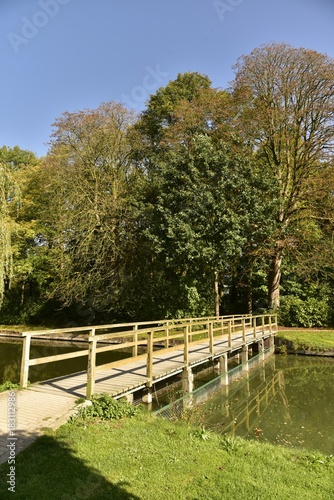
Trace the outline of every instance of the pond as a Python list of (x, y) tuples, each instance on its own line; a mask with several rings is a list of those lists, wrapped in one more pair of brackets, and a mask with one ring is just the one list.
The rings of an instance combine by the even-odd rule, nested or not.
[(271, 357), (262, 365), (251, 370), (247, 376), (223, 388), (212, 397), (197, 408), (195, 412), (194, 420), (209, 429), (223, 434), (229, 433), (249, 439), (271, 442), (290, 447), (298, 447), (330, 455), (334, 453), (333, 417), (334, 413), (334, 358), (326, 358), (306, 356), (277, 355)]

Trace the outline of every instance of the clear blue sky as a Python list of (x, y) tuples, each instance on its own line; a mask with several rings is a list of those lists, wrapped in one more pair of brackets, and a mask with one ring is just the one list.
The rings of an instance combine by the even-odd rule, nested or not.
[(0, 94), (0, 145), (15, 146), (31, 150), (40, 156), (45, 154), (53, 123), (63, 112), (96, 107), (101, 103), (113, 100), (122, 101), (138, 110), (143, 109), (148, 96), (183, 72), (197, 71), (210, 77), (215, 87), (226, 88), (234, 75), (232, 68), (240, 55), (250, 53), (254, 48), (268, 42), (285, 42), (298, 47), (310, 48), (334, 57), (334, 0), (0, 0), (0, 49), (1, 53)]

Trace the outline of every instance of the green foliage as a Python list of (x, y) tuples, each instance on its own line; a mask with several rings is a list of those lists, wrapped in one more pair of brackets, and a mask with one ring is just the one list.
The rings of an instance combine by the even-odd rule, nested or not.
[(75, 422), (78, 419), (97, 418), (103, 420), (117, 420), (126, 417), (132, 417), (138, 413), (138, 408), (128, 402), (121, 400), (116, 400), (107, 394), (92, 395), (92, 404), (81, 407), (77, 415), (74, 419)]
[(281, 306), (279, 310), (279, 322), (281, 325), (295, 327), (308, 327), (306, 328), (328, 326), (330, 323), (332, 312), (327, 300), (322, 298), (309, 297), (305, 299), (302, 299), (296, 296), (282, 296)]
[[(333, 110), (329, 105), (333, 98), (333, 61), (326, 56), (306, 49), (296, 49), (285, 44), (273, 44), (263, 46), (240, 58), (232, 91), (214, 89), (209, 77), (195, 72), (180, 74), (150, 97), (145, 109), (138, 118), (117, 102), (102, 103), (97, 109), (65, 113), (56, 120), (47, 157), (39, 161), (33, 153), (18, 148), (0, 147), (0, 321), (8, 323), (104, 323), (115, 321), (210, 315), (219, 309), (222, 314), (249, 312), (268, 306), (279, 307), (279, 281), (283, 275), (283, 297), (280, 315), (282, 324), (299, 326), (326, 326), (333, 320), (333, 300), (334, 256), (332, 239), (334, 214), (333, 205), (334, 177), (332, 160), (328, 155), (328, 145), (333, 143)], [(315, 291), (302, 286), (302, 280), (327, 285)]]
[(226, 434), (221, 441), (221, 447), (226, 451), (229, 453), (233, 453), (237, 450), (241, 448), (243, 445), (243, 441), (240, 437)]
[(199, 439), (205, 441), (209, 440), (211, 436), (211, 431), (206, 429), (205, 428), (203, 424), (200, 428), (201, 429), (196, 429), (195, 431), (191, 433), (191, 436), (196, 439)]
[(11, 381), (7, 381), (1, 384), (0, 385), (0, 392), (4, 392), (10, 390), (17, 389), (19, 388), (19, 384), (10, 382)]

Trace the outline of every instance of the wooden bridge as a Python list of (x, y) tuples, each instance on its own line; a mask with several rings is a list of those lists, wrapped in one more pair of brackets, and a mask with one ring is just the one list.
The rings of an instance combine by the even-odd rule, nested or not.
[[(241, 352), (243, 363), (247, 369), (249, 346), (256, 344), (260, 353), (264, 352), (265, 344), (274, 351), (274, 337), (277, 330), (277, 315), (271, 314), (257, 316), (246, 315), (166, 320), (152, 322), (128, 323), (39, 331), (27, 331), (22, 334), (23, 343), (20, 386), (26, 388), (28, 384), (30, 367), (46, 363), (51, 363), (84, 356), (88, 358), (86, 370), (33, 384), (34, 391), (66, 395), (77, 398), (84, 397), (89, 400), (94, 393), (107, 393), (116, 398), (133, 395), (137, 390), (146, 389), (146, 402), (151, 402), (153, 385), (182, 372), (185, 391), (191, 392), (193, 387), (193, 367), (216, 360), (221, 374), (228, 372), (228, 357), (237, 351)], [(78, 349), (73, 352), (30, 359), (31, 340), (47, 338), (50, 343), (62, 339), (82, 340), (88, 343), (88, 349)], [(123, 359), (103, 364), (98, 364), (98, 354), (111, 351), (122, 353)]]

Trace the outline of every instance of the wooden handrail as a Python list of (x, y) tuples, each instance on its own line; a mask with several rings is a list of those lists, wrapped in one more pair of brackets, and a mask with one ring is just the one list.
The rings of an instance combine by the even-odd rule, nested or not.
[[(208, 342), (211, 355), (214, 356), (214, 340), (228, 337), (228, 347), (232, 349), (232, 334), (239, 332), (242, 336), (243, 342), (246, 343), (246, 331), (253, 331), (253, 339), (257, 340), (257, 331), (261, 329), (263, 337), (268, 329), (270, 334), (277, 329), (277, 316), (273, 314), (265, 315), (239, 315), (199, 318), (193, 318), (112, 325), (100, 325), (96, 327), (88, 327), (26, 332), (22, 334), (23, 344), (20, 383), (22, 387), (27, 387), (29, 370), (31, 366), (84, 356), (88, 355), (87, 374), (87, 399), (94, 393), (95, 375), (97, 370), (127, 363), (139, 359), (146, 359), (147, 385), (153, 384), (153, 368), (154, 346), (161, 352), (166, 352), (184, 348), (184, 361), (186, 368), (189, 364), (189, 346), (203, 342), (203, 338)], [(75, 331), (87, 332), (88, 349), (50, 356), (30, 359), (30, 344), (33, 337), (50, 333), (63, 334)], [(96, 357), (99, 353), (118, 350), (127, 348), (132, 350), (132, 357), (114, 362), (109, 362), (96, 367)], [(105, 333), (97, 333), (101, 331), (111, 329), (115, 327), (123, 330)], [(138, 347), (145, 350), (143, 354), (138, 355)], [(257, 327), (257, 321), (261, 317), (261, 326)], [(106, 346), (98, 344), (109, 342)]]
[[(168, 322), (171, 326), (175, 326), (178, 324), (194, 322), (203, 323), (206, 321), (219, 321), (222, 319), (234, 319), (236, 320), (253, 316), (249, 314), (242, 314), (238, 315), (214, 316), (198, 318), (191, 318), (169, 319), (141, 322), (117, 323), (109, 324), (78, 327), (73, 327), (56, 329), (24, 331), (21, 335), (30, 334), (32, 337), (42, 335), (48, 335), (80, 332), (84, 333), (85, 331), (88, 337), (90, 331), (94, 329), (97, 335), (101, 335), (96, 332), (101, 330), (123, 328), (147, 325), (149, 330), (153, 325), (157, 325), (157, 328), (162, 327), (164, 328)], [(121, 334), (125, 332), (120, 331), (115, 333)], [(138, 327), (138, 332), (140, 333), (142, 329)]]

